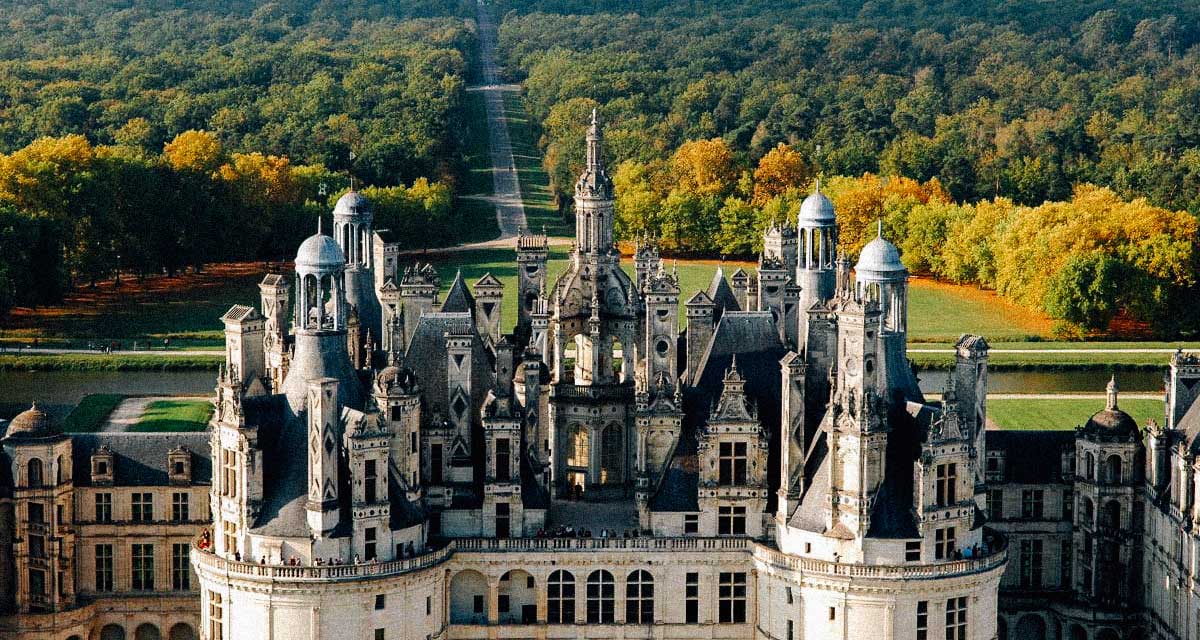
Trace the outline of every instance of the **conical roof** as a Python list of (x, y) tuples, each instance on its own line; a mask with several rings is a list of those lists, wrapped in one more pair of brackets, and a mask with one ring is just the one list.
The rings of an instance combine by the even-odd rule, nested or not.
[(461, 272), (462, 271), (458, 271), (442, 306), (441, 312), (474, 312), (475, 302), (474, 298), (466, 284)]

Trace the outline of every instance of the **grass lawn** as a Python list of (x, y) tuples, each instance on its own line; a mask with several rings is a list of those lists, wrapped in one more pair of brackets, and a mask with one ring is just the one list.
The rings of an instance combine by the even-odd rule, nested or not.
[[(989, 399), (987, 403), (987, 418), (999, 428), (1010, 430), (1069, 430), (1085, 423), (1091, 415), (1104, 408), (1104, 400), (1097, 398), (1082, 398), (1078, 399)], [(1142, 426), (1151, 418), (1161, 422), (1163, 413), (1163, 401), (1158, 399), (1120, 399), (1119, 407), (1130, 415)]]
[(89, 433), (98, 431), (105, 423), (112, 411), (124, 400), (125, 396), (118, 394), (89, 394), (81, 399), (78, 405), (67, 415), (62, 424), (62, 431), (69, 433)]
[(223, 351), (214, 351), (212, 356), (136, 355), (69, 354), (59, 355), (0, 355), (0, 371), (158, 371), (215, 370), (223, 360)]
[(1020, 308), (1001, 299), (992, 292), (971, 287), (935, 282), (929, 279), (915, 277), (910, 281), (909, 298), (909, 337), (912, 342), (954, 342), (963, 332), (986, 336), (990, 343), (1011, 340), (1046, 339), (1050, 334), (1050, 320), (1043, 315)]
[(130, 432), (192, 432), (205, 430), (213, 411), (211, 402), (204, 400), (160, 400), (149, 403), (139, 421), (126, 430)]
[(524, 108), (521, 96), (514, 92), (505, 92), (504, 97), (505, 112), (508, 122), (508, 130), (521, 187), (527, 222), (531, 231), (540, 232), (544, 226), (550, 236), (571, 236), (575, 233), (570, 220), (564, 221), (559, 214), (549, 187), (549, 179), (542, 164), (542, 155), (537, 146), (535, 127)]

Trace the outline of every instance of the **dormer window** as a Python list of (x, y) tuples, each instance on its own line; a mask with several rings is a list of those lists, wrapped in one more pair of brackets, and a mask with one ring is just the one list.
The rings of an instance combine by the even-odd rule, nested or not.
[(1003, 482), (1005, 475), (1005, 458), (1003, 452), (989, 452), (986, 463), (985, 479), (989, 482)]
[(189, 450), (185, 447), (178, 447), (170, 451), (168, 455), (168, 470), (171, 484), (190, 484), (191, 480), (191, 455)]
[(96, 485), (112, 485), (114, 481), (114, 456), (107, 446), (103, 446), (92, 455), (91, 460), (91, 469), (92, 483)]

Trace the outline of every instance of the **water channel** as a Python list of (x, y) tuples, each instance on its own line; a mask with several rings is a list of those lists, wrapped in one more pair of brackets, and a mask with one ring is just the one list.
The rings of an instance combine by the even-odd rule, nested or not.
[[(9, 416), (36, 401), (56, 419), (61, 420), (83, 396), (94, 393), (115, 393), (137, 395), (207, 395), (213, 392), (216, 372), (201, 371), (167, 372), (134, 371), (130, 372), (0, 372), (0, 409)], [(993, 371), (989, 373), (989, 392), (994, 393), (1103, 393), (1110, 374), (1101, 370), (1083, 371)], [(1155, 370), (1124, 371), (1117, 376), (1122, 392), (1141, 393), (1157, 393), (1163, 388), (1162, 372)], [(943, 370), (929, 370), (920, 373), (921, 388), (928, 393), (938, 394), (944, 389), (946, 374)]]

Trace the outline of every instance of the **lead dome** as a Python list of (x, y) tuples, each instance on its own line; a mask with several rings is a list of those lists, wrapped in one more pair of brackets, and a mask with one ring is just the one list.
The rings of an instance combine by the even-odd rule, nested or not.
[(344, 254), (333, 238), (320, 232), (303, 241), (298, 250), (295, 261), (297, 267), (306, 267), (320, 269), (344, 266), (345, 261)]
[(52, 427), (49, 416), (34, 403), (30, 408), (12, 418), (7, 431), (7, 436), (42, 436), (50, 434)]
[(875, 275), (888, 275), (907, 271), (901, 259), (898, 248), (880, 235), (867, 244), (863, 249), (855, 268), (855, 272), (859, 277)]
[(798, 219), (798, 226), (823, 226), (835, 224), (836, 216), (833, 203), (821, 192), (818, 184), (813, 193), (806, 197), (801, 206)]
[(354, 190), (350, 190), (339, 198), (335, 206), (333, 213), (335, 219), (343, 218), (366, 222), (373, 218), (373, 210), (370, 201), (358, 192)]

